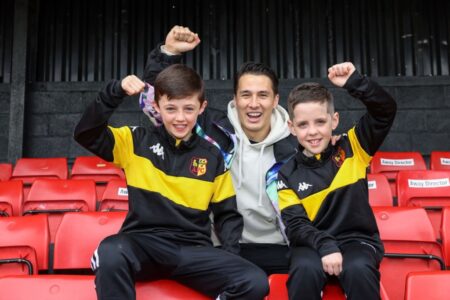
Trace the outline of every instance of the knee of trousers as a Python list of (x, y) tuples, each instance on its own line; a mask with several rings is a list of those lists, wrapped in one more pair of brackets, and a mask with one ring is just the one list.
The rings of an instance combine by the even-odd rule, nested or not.
[(257, 267), (253, 267), (246, 271), (248, 272), (243, 272), (243, 281), (239, 280), (244, 284), (245, 284), (250, 292), (248, 296), (252, 294), (251, 299), (261, 299), (268, 294), (269, 290), (269, 284), (267, 276), (264, 271)]
[(306, 259), (300, 259), (295, 261), (295, 263), (291, 263), (290, 272), (291, 276), (306, 274), (308, 276), (314, 275), (317, 277), (325, 277), (322, 265), (319, 259), (319, 261), (314, 260), (305, 258)]
[(102, 271), (111, 270), (111, 271), (125, 267), (129, 264), (127, 257), (132, 251), (131, 246), (129, 242), (125, 237), (118, 235), (114, 235), (106, 238), (101, 242), (98, 248), (98, 268), (102, 268)]
[(371, 280), (380, 278), (380, 274), (378, 269), (370, 264), (361, 260), (351, 260), (344, 263), (343, 270), (341, 276), (344, 280), (349, 280), (353, 282), (356, 281), (360, 281)]

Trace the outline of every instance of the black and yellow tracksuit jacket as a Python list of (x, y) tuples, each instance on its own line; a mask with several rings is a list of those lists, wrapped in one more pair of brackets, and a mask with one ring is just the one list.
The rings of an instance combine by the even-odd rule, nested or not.
[(74, 136), (77, 142), (92, 152), (124, 169), (127, 181), (129, 200), (129, 211), (120, 232), (134, 232), (155, 234), (182, 245), (212, 245), (211, 236), (210, 211), (214, 214), (215, 228), (225, 250), (235, 253), (239, 252), (238, 242), (242, 232), (243, 224), (242, 217), (237, 210), (235, 195), (229, 170), (225, 166), (224, 159), (219, 149), (211, 143), (194, 133), (187, 142), (178, 142), (168, 134), (164, 127), (127, 127), (115, 128), (107, 126), (108, 120), (114, 111), (122, 102), (125, 95), (120, 81), (112, 81), (100, 92), (97, 98), (87, 109), (76, 127)]
[(334, 147), (330, 145), (320, 156), (306, 157), (301, 149), (294, 157), (281, 167), (277, 177), (278, 202), (282, 220), (286, 228), (286, 234), (292, 246), (308, 246), (316, 249), (321, 257), (339, 251), (339, 246), (349, 241), (358, 241), (372, 245), (381, 255), (384, 251), (375, 219), (368, 201), (368, 191), (366, 174), (371, 158), (380, 146), (387, 135), (393, 122), (396, 111), (396, 104), (392, 97), (375, 83), (362, 76), (358, 72), (354, 72), (349, 79), (344, 87), (353, 96), (361, 100), (367, 108), (367, 112), (359, 121), (356, 126), (350, 129), (338, 142)]

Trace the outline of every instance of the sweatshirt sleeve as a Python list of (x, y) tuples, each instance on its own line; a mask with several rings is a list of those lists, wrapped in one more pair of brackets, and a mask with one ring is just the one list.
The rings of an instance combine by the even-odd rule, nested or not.
[(230, 170), (226, 170), (216, 177), (214, 182), (215, 186), (215, 191), (212, 200), (211, 209), (214, 216), (214, 227), (217, 235), (222, 245), (222, 249), (237, 255), (240, 251), (239, 241), (241, 237), (243, 229), (243, 218), (237, 209), (236, 198), (232, 181)]
[(360, 99), (367, 109), (367, 113), (363, 116), (355, 127), (354, 132), (359, 143), (362, 148), (369, 156), (373, 156), (379, 148), (387, 135), (393, 123), (396, 113), (397, 106), (395, 100), (382, 88), (376, 83), (355, 71), (344, 86), (351, 96)]
[(145, 67), (144, 72), (143, 80), (153, 85), (158, 74), (163, 70), (169, 66), (173, 64), (181, 63), (183, 55), (168, 55), (161, 52), (161, 48), (162, 42), (158, 46), (150, 52), (147, 58), (147, 62)]
[(114, 157), (113, 153), (115, 144), (113, 129), (108, 127), (108, 120), (118, 106), (122, 103), (123, 99), (126, 95), (122, 89), (120, 81), (115, 80), (108, 83), (98, 95), (96, 99), (88, 106), (75, 128), (74, 135), (74, 139), (83, 147), (100, 157), (108, 161), (114, 161)]
[(294, 190), (289, 187), (286, 177), (279, 171), (277, 185), (278, 193), (278, 202), (282, 220), (286, 228), (285, 232), (291, 246), (308, 246), (318, 251), (320, 257), (337, 252), (341, 252), (334, 237), (325, 232), (320, 230), (315, 227), (309, 218), (300, 200)]

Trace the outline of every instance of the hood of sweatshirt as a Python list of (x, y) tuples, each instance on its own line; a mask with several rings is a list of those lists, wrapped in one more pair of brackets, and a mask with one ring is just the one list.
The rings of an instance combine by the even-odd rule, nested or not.
[(275, 161), (273, 145), (290, 134), (287, 123), (289, 117), (287, 111), (279, 105), (273, 110), (271, 118), (271, 127), (269, 135), (262, 141), (257, 143), (252, 143), (245, 134), (241, 126), (238, 116), (236, 106), (234, 101), (230, 101), (228, 105), (228, 117), (235, 130), (237, 138), (236, 154), (232, 163), (231, 169), (234, 186), (236, 190), (237, 203), (239, 210), (244, 216), (244, 229), (241, 242), (248, 243), (275, 243), (284, 244), (284, 239), (280, 232), (276, 217), (276, 213), (265, 191), (265, 176), (267, 171), (274, 165)]

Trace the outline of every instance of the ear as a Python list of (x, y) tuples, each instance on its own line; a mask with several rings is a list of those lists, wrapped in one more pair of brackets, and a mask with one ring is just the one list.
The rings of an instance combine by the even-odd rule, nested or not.
[(156, 101), (152, 101), (151, 103), (154, 109), (160, 114), (160, 109), (158, 103)]
[(338, 127), (339, 123), (339, 114), (340, 113), (336, 112), (332, 115), (332, 129), (334, 130)]
[(279, 101), (279, 94), (276, 94), (274, 99), (274, 103), (273, 108), (274, 108), (278, 105)]
[(292, 135), (296, 136), (296, 134), (294, 128), (293, 122), (289, 119), (288, 122), (289, 131), (290, 131)]
[(206, 107), (207, 107), (207, 103), (208, 103), (206, 99), (205, 99), (200, 108), (199, 113), (199, 114), (203, 113)]

